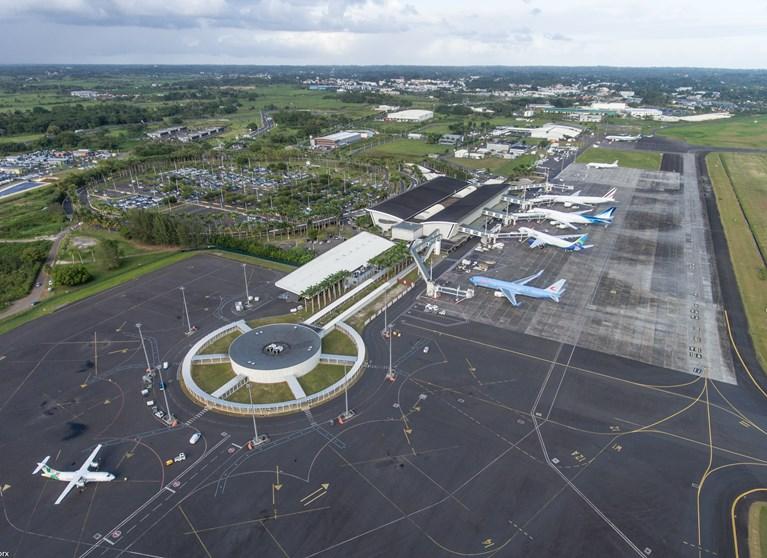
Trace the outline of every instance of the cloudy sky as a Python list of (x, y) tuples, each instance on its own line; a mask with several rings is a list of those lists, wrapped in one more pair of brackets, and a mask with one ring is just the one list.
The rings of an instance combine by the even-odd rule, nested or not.
[(505, 65), (605, 65), (767, 68), (767, 3), (763, 0), (738, 0), (726, 3), (708, 0), (375, 0), (0, 0), (0, 63), (366, 64)]

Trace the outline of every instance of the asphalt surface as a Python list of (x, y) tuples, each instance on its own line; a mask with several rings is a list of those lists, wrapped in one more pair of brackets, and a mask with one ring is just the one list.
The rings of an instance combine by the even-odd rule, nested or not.
[[(357, 418), (340, 427), (331, 422), (344, 408), (343, 397), (305, 413), (258, 422), (259, 433), (268, 433), (272, 441), (251, 452), (241, 446), (253, 433), (251, 421), (202, 411), (182, 394), (174, 374), (185, 352), (206, 331), (240, 317), (232, 308), (244, 295), (240, 263), (208, 256), (197, 256), (71, 306), (0, 337), (0, 505), (0, 549), (14, 556), (306, 556), (683, 556), (733, 556), (730, 505), (740, 493), (767, 483), (767, 414), (764, 399), (745, 369), (757, 374), (742, 315), (713, 203), (707, 206), (723, 304), (740, 354), (736, 361), (737, 384), (727, 384), (556, 340), (423, 310), (420, 284), (389, 309), (388, 319), (399, 333), (390, 342), (396, 382), (386, 382), (390, 343), (382, 338), (383, 316), (373, 321), (364, 332), (370, 367), (348, 393)], [(59, 507), (52, 504), (64, 484), (30, 475), (37, 461), (50, 453), (52, 466), (65, 469), (77, 467), (96, 443), (104, 444), (101, 468), (118, 474), (118, 481), (73, 491)], [(134, 323), (141, 321), (151, 363), (169, 361), (168, 403), (182, 425), (170, 430), (152, 416), (139, 392), (145, 361)], [(275, 299), (278, 273), (249, 267), (251, 293), (260, 295), (263, 304), (244, 317), (285, 313), (289, 305)], [(179, 286), (185, 285), (191, 320), (201, 330), (191, 338), (185, 337)], [(469, 242), (434, 268), (441, 276), (473, 246)], [(167, 468), (162, 463), (182, 450), (188, 460)], [(192, 447), (188, 437), (198, 429), (204, 436)], [(701, 182), (706, 202), (712, 202), (704, 178)], [(156, 380), (151, 397), (162, 402)]]

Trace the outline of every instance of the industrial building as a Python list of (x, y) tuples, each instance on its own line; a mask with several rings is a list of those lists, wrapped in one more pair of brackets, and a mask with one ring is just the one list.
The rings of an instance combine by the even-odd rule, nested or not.
[(392, 231), (393, 238), (404, 238), (399, 234), (404, 234), (409, 238), (417, 227), (397, 227), (397, 231), (391, 230), (397, 225), (406, 222), (419, 226), (421, 235), (428, 235), (436, 230), (440, 231), (443, 239), (451, 239), (458, 235), (461, 225), (467, 225), (480, 218), (485, 207), (497, 205), (509, 186), (504, 184), (473, 185), (461, 180), (440, 176), (368, 209), (374, 224), (384, 231)]
[(187, 131), (187, 126), (176, 126), (162, 129), (147, 133), (147, 136), (151, 139), (159, 140), (160, 139), (169, 139)]
[(312, 148), (326, 150), (334, 149), (348, 145), (376, 135), (376, 132), (372, 130), (346, 130), (315, 138), (310, 138), (310, 144)]
[(384, 119), (388, 121), (401, 122), (409, 122), (413, 123), (424, 122), (432, 119), (434, 115), (433, 111), (417, 109), (410, 109), (401, 111), (389, 113)]

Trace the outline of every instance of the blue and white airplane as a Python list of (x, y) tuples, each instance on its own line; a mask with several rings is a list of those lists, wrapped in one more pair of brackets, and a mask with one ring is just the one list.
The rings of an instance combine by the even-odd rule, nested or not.
[(468, 280), (472, 285), (495, 290), (495, 296), (505, 296), (514, 307), (520, 305), (516, 298), (518, 296), (523, 296), (541, 299), (548, 299), (558, 302), (560, 297), (565, 290), (566, 279), (561, 279), (547, 287), (543, 288), (528, 286), (527, 283), (543, 275), (544, 269), (535, 274), (525, 278), (515, 281), (506, 281), (483, 276), (473, 276)]
[(555, 246), (564, 250), (571, 251), (581, 251), (593, 247), (593, 245), (587, 245), (588, 234), (576, 235), (564, 235), (558, 236), (549, 234), (525, 227), (520, 227), (518, 230), (526, 236), (528, 244), (531, 248), (544, 247), (548, 245)]
[(549, 220), (551, 224), (561, 228), (569, 228), (577, 230), (579, 225), (586, 224), (600, 224), (606, 227), (612, 223), (616, 207), (611, 207), (597, 214), (588, 214), (591, 210), (575, 212), (563, 212), (546, 208), (534, 208), (524, 214), (543, 220)]

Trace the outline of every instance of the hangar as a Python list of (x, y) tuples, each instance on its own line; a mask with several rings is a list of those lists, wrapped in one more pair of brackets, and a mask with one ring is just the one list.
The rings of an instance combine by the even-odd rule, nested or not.
[(508, 184), (493, 184), (477, 185), (443, 176), (428, 181), (399, 195), (367, 209), (375, 225), (386, 231), (403, 222), (407, 222), (422, 225), (422, 235), (429, 235), (435, 230), (440, 230), (443, 239), (450, 239), (457, 235), (461, 225), (468, 224), (480, 218), (484, 207), (497, 205), (508, 189)]

